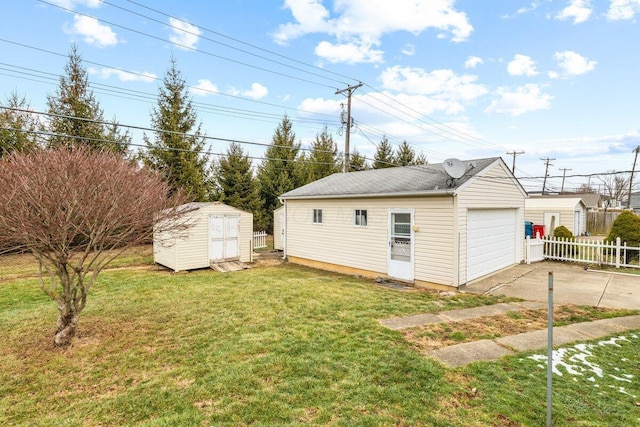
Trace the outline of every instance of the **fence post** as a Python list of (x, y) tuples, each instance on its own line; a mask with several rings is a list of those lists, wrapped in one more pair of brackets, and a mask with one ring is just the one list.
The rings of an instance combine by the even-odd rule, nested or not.
[(621, 239), (622, 238), (618, 237), (616, 239), (616, 263), (615, 267), (618, 268), (620, 268), (620, 264), (621, 246)]
[(531, 250), (530, 243), (531, 239), (530, 236), (527, 235), (525, 241), (525, 252), (526, 264), (530, 264), (531, 262)]

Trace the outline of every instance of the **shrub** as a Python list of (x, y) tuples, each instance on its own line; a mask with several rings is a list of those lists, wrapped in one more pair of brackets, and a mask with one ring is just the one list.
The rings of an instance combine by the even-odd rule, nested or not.
[[(572, 242), (575, 241), (575, 237), (569, 229), (564, 226), (560, 226), (554, 229), (553, 234), (554, 238), (560, 240), (567, 240)], [(577, 249), (575, 245), (571, 244), (562, 245), (560, 249), (561, 255), (566, 256), (575, 256), (577, 253)]]
[[(606, 238), (607, 241), (615, 241), (619, 237), (622, 242), (626, 242), (628, 246), (636, 247), (640, 246), (640, 216), (637, 215), (630, 211), (624, 211), (615, 220), (609, 233)], [(629, 263), (633, 256), (637, 255), (639, 251), (626, 250), (626, 256), (625, 263)]]
[(574, 235), (572, 233), (569, 229), (564, 226), (558, 226), (560, 227), (555, 228), (553, 234), (555, 238), (567, 239), (571, 240), (575, 239)]

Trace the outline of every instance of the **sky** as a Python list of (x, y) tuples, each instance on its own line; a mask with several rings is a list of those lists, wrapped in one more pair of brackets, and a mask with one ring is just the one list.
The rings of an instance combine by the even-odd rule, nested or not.
[(448, 158), (469, 159), (501, 156), (511, 168), (515, 153), (516, 174), (527, 189), (540, 192), (548, 158), (548, 187), (560, 191), (563, 174), (567, 191), (589, 182), (596, 189), (602, 180), (589, 174), (632, 170), (635, 149), (640, 143), (640, 27), (640, 0), (228, 0), (224, 1), (112, 0), (19, 0), (4, 4), (0, 41), (0, 94), (3, 104), (12, 92), (25, 97), (34, 111), (45, 112), (47, 95), (55, 94), (72, 45), (76, 44), (105, 117), (129, 128), (135, 143), (141, 143), (164, 76), (174, 59), (185, 80), (211, 153), (225, 153), (230, 140), (239, 141), (257, 165), (283, 116), (291, 118), (297, 141), (307, 148), (325, 126), (342, 152), (346, 133), (339, 117), (348, 102), (343, 89), (353, 87), (350, 146), (370, 159), (384, 136), (395, 148), (405, 140), (431, 163), (439, 163)]

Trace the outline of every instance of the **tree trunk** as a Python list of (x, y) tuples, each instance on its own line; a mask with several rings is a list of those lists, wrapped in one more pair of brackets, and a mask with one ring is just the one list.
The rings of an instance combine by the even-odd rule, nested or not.
[(66, 315), (64, 313), (60, 313), (57, 322), (57, 328), (54, 339), (54, 346), (59, 347), (65, 347), (71, 344), (71, 342), (77, 330), (78, 317), (73, 311), (69, 310)]

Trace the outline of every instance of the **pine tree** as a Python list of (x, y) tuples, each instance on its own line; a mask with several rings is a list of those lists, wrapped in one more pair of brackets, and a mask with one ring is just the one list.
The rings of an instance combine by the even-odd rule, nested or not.
[(40, 138), (36, 132), (43, 130), (41, 125), (38, 120), (37, 116), (24, 110), (29, 110), (30, 106), (25, 97), (18, 96), (17, 91), (8, 96), (5, 104), (7, 109), (0, 109), (0, 158), (14, 151), (27, 151), (35, 149), (39, 146), (39, 142)]
[(103, 121), (103, 111), (89, 86), (87, 70), (82, 66), (82, 60), (76, 45), (73, 45), (65, 69), (65, 74), (60, 77), (60, 83), (56, 93), (47, 95), (47, 108), (50, 115), (49, 130), (53, 135), (49, 137), (48, 146), (52, 147), (63, 146), (69, 147), (78, 146), (87, 146), (97, 149), (106, 149), (125, 154), (127, 150), (127, 138), (120, 136), (117, 127), (110, 131), (108, 126)]
[(428, 161), (424, 153), (422, 151), (416, 158), (414, 162), (415, 165), (424, 165), (428, 164)]
[(220, 158), (215, 167), (216, 198), (222, 202), (239, 209), (253, 213), (254, 230), (264, 230), (267, 226), (262, 209), (258, 184), (252, 170), (252, 163), (248, 156), (237, 143), (231, 143), (227, 150), (226, 155)]
[(385, 135), (377, 148), (377, 150), (374, 156), (374, 162), (372, 166), (373, 169), (387, 168), (395, 166), (395, 162), (393, 149), (386, 136)]
[(332, 137), (328, 132), (326, 125), (320, 134), (317, 134), (315, 139), (312, 144), (311, 151), (308, 160), (308, 183), (340, 171), (340, 163), (338, 159), (338, 148)]
[(295, 188), (304, 183), (298, 164), (299, 143), (295, 143), (295, 134), (292, 129), (292, 121), (285, 115), (272, 137), (272, 143), (265, 152), (265, 158), (259, 167), (257, 177), (259, 182), (264, 211), (268, 219), (268, 230), (272, 230), (273, 210), (280, 205), (278, 197), (282, 194)]
[(415, 152), (412, 147), (408, 144), (405, 139), (400, 146), (397, 151), (396, 162), (398, 166), (407, 166), (415, 164), (416, 156)]
[(370, 169), (366, 161), (366, 158), (357, 151), (355, 148), (350, 154), (349, 171), (358, 171)]
[(144, 138), (147, 148), (146, 152), (141, 152), (140, 156), (144, 163), (153, 169), (161, 171), (170, 185), (175, 189), (182, 189), (189, 198), (195, 201), (203, 201), (207, 199), (207, 188), (206, 159), (202, 154), (206, 142), (201, 132), (201, 124), (196, 125), (197, 115), (187, 91), (186, 83), (177, 67), (177, 61), (172, 58), (170, 67), (163, 78), (163, 85), (159, 89), (157, 106), (151, 111), (151, 124), (156, 131), (153, 140), (145, 133)]

